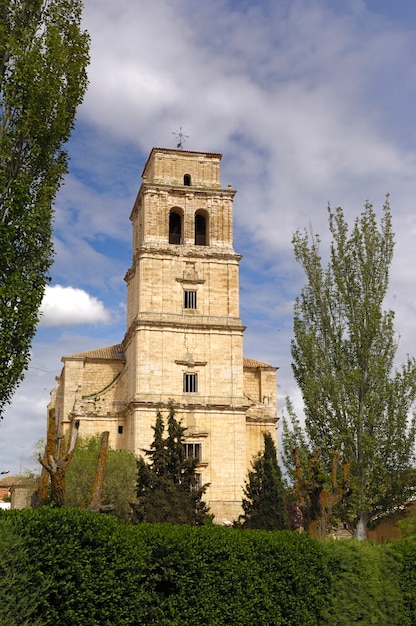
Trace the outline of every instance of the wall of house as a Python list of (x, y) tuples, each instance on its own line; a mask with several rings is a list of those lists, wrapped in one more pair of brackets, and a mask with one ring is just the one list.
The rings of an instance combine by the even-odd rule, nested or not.
[(11, 492), (11, 509), (22, 509), (31, 507), (31, 502), (32, 496), (37, 489), (37, 485), (36, 481), (24, 481), (24, 482), (13, 485)]
[[(115, 449), (120, 449), (126, 446), (125, 420), (126, 414), (126, 397), (127, 389), (124, 368), (124, 360), (92, 358), (87, 351), (83, 356), (76, 355), (64, 357), (65, 366), (58, 380), (58, 384), (51, 395), (51, 400), (48, 409), (55, 408), (55, 413), (59, 426), (58, 432), (65, 436), (69, 431), (72, 419), (80, 419), (79, 437), (87, 437), (106, 431), (110, 431), (110, 445)], [(119, 433), (119, 427), (124, 431)]]
[(402, 537), (402, 534), (399, 527), (397, 526), (397, 522), (410, 518), (416, 519), (416, 503), (412, 502), (408, 502), (399, 510), (385, 519), (373, 529), (367, 529), (367, 539), (371, 541), (375, 541), (379, 542), (388, 541), (392, 539), (398, 539)]

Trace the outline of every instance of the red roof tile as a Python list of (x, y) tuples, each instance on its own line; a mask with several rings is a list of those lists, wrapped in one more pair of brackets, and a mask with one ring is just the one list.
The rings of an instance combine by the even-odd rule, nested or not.
[(63, 357), (63, 361), (68, 358), (87, 358), (94, 359), (117, 360), (124, 360), (125, 358), (122, 344), (116, 344), (116, 345), (73, 354)]

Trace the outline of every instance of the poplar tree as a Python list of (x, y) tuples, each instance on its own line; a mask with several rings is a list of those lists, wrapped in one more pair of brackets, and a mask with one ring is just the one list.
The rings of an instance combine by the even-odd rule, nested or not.
[(1, 0), (0, 5), (0, 420), (29, 363), (31, 342), (39, 319), (39, 310), (53, 257), (52, 234), (53, 202), (67, 168), (67, 154), (62, 146), (68, 139), (74, 124), (76, 109), (83, 97), (87, 86), (86, 67), (88, 62), (89, 36), (80, 28), (82, 5), (79, 0)]
[(308, 476), (307, 458), (314, 449), (319, 449), (324, 475), (330, 476), (332, 456), (337, 453), (342, 464), (349, 466), (348, 485), (342, 485), (343, 493), (339, 514), (353, 528), (356, 538), (365, 539), (367, 525), (415, 494), (414, 452), (416, 429), (414, 408), (416, 396), (416, 360), (408, 356), (401, 367), (395, 368), (397, 345), (393, 325), (394, 313), (383, 309), (383, 302), (387, 292), (394, 245), (390, 207), (387, 196), (380, 225), (371, 204), (367, 202), (360, 217), (356, 219), (350, 232), (341, 208), (329, 209), (329, 228), (332, 238), (328, 263), (324, 268), (320, 252), (320, 238), (297, 231), (293, 239), (295, 257), (305, 271), (307, 282), (294, 306), (294, 337), (292, 344), (293, 371), (303, 397), (305, 418), (304, 429), (289, 402), (292, 430), (287, 420), (284, 427), (285, 463), (294, 478), (293, 451), (298, 448), (298, 456), (303, 464), (303, 475)]
[(139, 522), (167, 523), (200, 525), (211, 519), (208, 508), (202, 499), (208, 485), (198, 486), (195, 473), (198, 462), (196, 458), (187, 456), (184, 443), (184, 435), (186, 428), (177, 420), (173, 403), (170, 403), (167, 421), (167, 437), (164, 436), (165, 426), (162, 414), (158, 411), (154, 428), (154, 438), (150, 448), (144, 451), (148, 462), (141, 456), (137, 464), (137, 497), (136, 502), (132, 504), (135, 520)]
[(243, 527), (267, 530), (282, 530), (289, 529), (289, 523), (285, 503), (284, 487), (280, 468), (277, 461), (277, 452), (275, 444), (270, 433), (264, 432), (264, 451), (258, 454), (252, 461), (252, 469), (248, 475), (248, 479), (244, 488), (244, 497), (242, 503), (244, 515), (240, 516), (240, 522)]

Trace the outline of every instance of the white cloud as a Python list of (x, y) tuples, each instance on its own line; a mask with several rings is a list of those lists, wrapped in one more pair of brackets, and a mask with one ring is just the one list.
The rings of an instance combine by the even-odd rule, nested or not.
[(101, 301), (81, 289), (70, 287), (65, 287), (58, 285), (46, 287), (41, 309), (42, 314), (41, 321), (41, 326), (57, 326), (106, 323), (110, 318), (110, 314)]
[[(327, 241), (327, 203), (343, 207), (350, 223), (368, 198), (379, 210), (386, 192), (390, 192), (396, 243), (389, 303), (395, 310), (401, 353), (414, 351), (416, 332), (414, 293), (416, 166), (414, 107), (416, 84), (414, 21), (401, 19), (399, 14), (412, 4), (351, 0), (330, 3), (326, 0), (261, 0), (196, 2), (192, 0), (117, 0), (85, 0), (85, 25), (92, 37), (89, 90), (70, 143), (70, 171), (56, 201), (54, 282), (79, 288), (48, 287), (41, 327), (33, 346), (34, 361), (0, 429), (0, 459), (9, 454), (18, 460), (24, 444), (28, 448), (44, 431), (42, 403), (46, 406), (54, 375), (60, 372), (59, 356), (121, 341), (125, 331), (125, 316), (119, 305), (127, 299), (123, 278), (131, 260), (131, 226), (128, 220), (145, 161), (152, 146), (175, 147), (174, 132), (181, 126), (188, 137), (186, 149), (223, 152), (222, 183), (237, 188), (234, 210), (235, 250), (244, 255), (241, 265), (241, 313), (248, 328), (244, 338), (246, 355), (277, 365), (279, 414), (287, 394), (299, 404), (299, 394), (291, 373), (292, 303), (305, 279), (292, 254), (292, 231), (310, 227)], [(91, 324), (77, 336), (80, 323)], [(111, 321), (103, 302), (111, 309)]]
[[(405, 94), (409, 92), (412, 72), (406, 63), (414, 51), (411, 34), (371, 12), (365, 2), (353, 1), (334, 7), (323, 1), (292, 0), (288, 2), (231, 3), (219, 0), (196, 6), (192, 0), (150, 2), (143, 0), (140, 6), (120, 0), (116, 15), (111, 1), (103, 0), (98, 11), (95, 2), (86, 0), (86, 24), (92, 35), (91, 85), (80, 115), (103, 133), (133, 142), (147, 153), (153, 145), (174, 146), (172, 132), (182, 124), (189, 137), (186, 148), (222, 151), (237, 175), (226, 179), (238, 189), (237, 216), (244, 220), (255, 240), (288, 248), (293, 229), (307, 227), (312, 213), (315, 229), (320, 230), (326, 223), (326, 203), (347, 205), (353, 195), (357, 200), (354, 210), (358, 212), (367, 198), (377, 201), (376, 190), (395, 194), (411, 185), (412, 155), (394, 140), (400, 121), (395, 114), (397, 81)], [(262, 209), (253, 211), (254, 202)]]

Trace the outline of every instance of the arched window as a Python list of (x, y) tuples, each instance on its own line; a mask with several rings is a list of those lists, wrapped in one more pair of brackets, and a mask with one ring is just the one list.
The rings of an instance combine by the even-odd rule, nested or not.
[(189, 174), (185, 174), (184, 177), (184, 185), (186, 186), (190, 186), (191, 184), (191, 176)]
[(207, 217), (204, 213), (197, 212), (195, 215), (195, 245), (208, 245), (208, 234), (207, 221)]
[(182, 222), (181, 215), (175, 211), (171, 211), (169, 215), (169, 244), (175, 244), (179, 245), (182, 241)]

